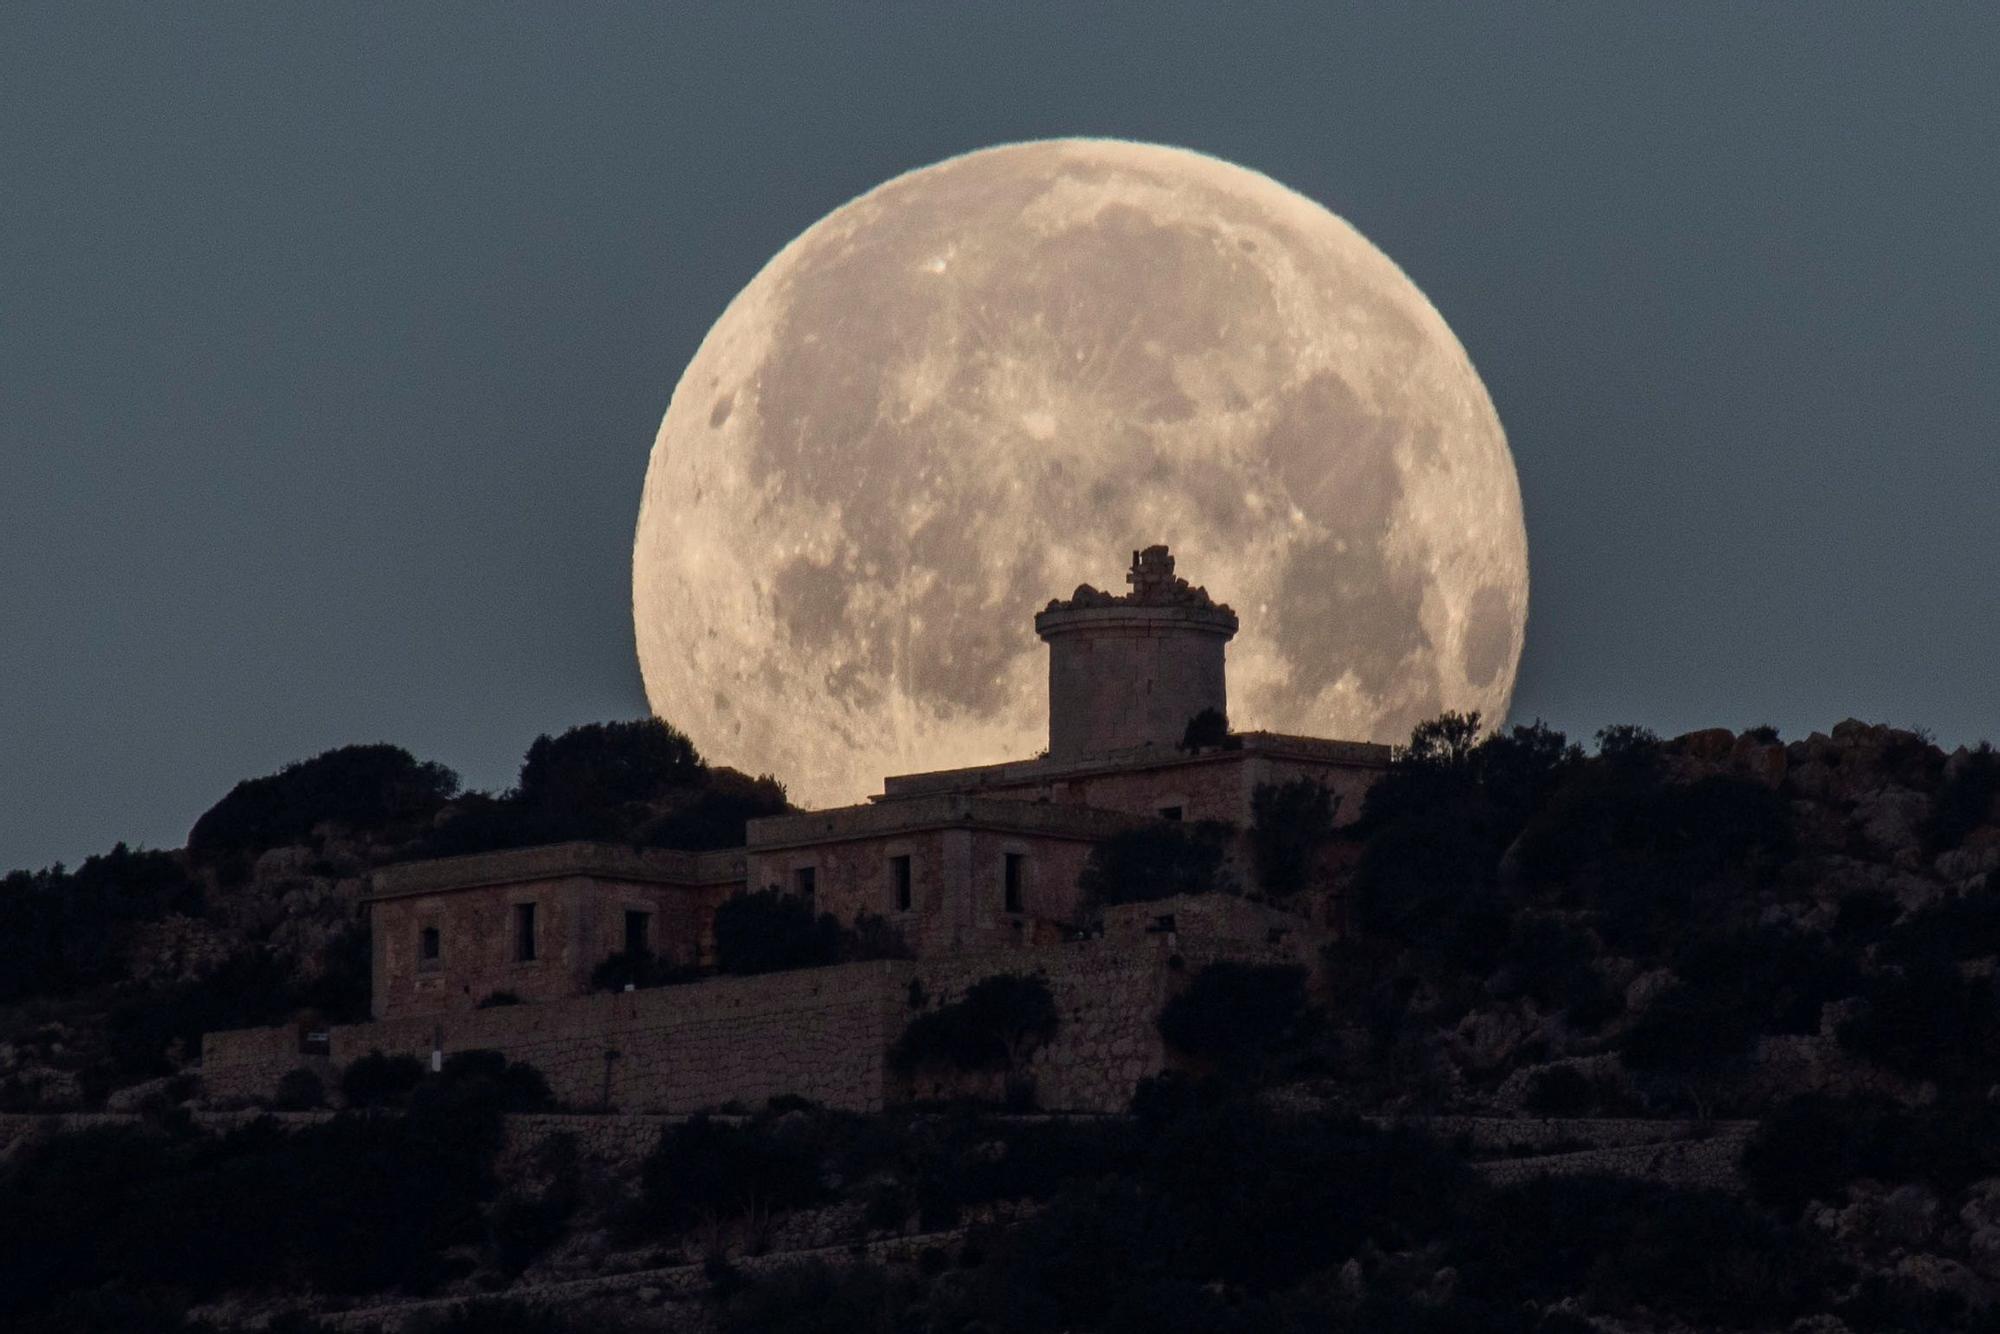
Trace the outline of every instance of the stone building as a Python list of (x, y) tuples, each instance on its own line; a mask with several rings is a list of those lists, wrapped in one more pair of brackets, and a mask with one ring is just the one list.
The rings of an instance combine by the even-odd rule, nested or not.
[(743, 849), (701, 854), (570, 844), (405, 864), (378, 873), (371, 899), (374, 1012), (379, 1020), (469, 1010), (498, 992), (529, 1002), (584, 995), (593, 969), (614, 952), (639, 948), (681, 965), (711, 964), (713, 912), (732, 892), (777, 887), (850, 925), (867, 914), (896, 926), (921, 959), (1050, 946), (1073, 933), (1080, 912), (1078, 877), (1094, 844), (1151, 821), (1219, 821), (1247, 831), (1257, 786), (1306, 777), (1330, 789), (1343, 822), (1358, 813), (1361, 795), (1389, 760), (1386, 746), (1257, 732), (1210, 736), (1211, 744), (1185, 748), (1190, 721), (1207, 711), (1226, 718), (1225, 647), (1238, 628), (1236, 613), (1177, 575), (1165, 545), (1133, 552), (1128, 593), (1115, 596), (1085, 585), (1035, 616), (1035, 629), (1050, 649), (1050, 745), (1045, 756), (1011, 763), (887, 777), (882, 794), (860, 805), (753, 820)]

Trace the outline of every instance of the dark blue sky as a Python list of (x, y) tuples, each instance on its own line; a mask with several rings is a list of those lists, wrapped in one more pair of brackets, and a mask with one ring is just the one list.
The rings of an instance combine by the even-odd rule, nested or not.
[(1824, 728), (1847, 715), (1928, 727), (1948, 743), (2000, 733), (2000, 17), (1984, 6), (1210, 6), (1134, 5), (39, 5), (0, 9), (0, 868), (74, 859), (121, 839), (167, 847), (233, 782), (344, 742), (391, 740), (458, 768), (473, 786), (506, 786), (536, 733), (644, 711), (629, 616), (629, 550), (648, 448), (678, 373), (721, 308), (777, 248), (836, 205), (900, 171), (993, 142), (1074, 133), (1185, 144), (1264, 171), (1343, 214), (1406, 269), (1454, 326), (1490, 388), (1520, 465), (1535, 597), (1515, 709), (1585, 735), (1607, 722)]

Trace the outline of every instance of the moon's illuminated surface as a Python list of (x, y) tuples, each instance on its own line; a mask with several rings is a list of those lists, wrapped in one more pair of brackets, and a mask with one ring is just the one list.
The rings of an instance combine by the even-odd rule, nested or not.
[(1404, 740), (1413, 723), (1449, 707), (1506, 716), (1529, 603), (1526, 544), (1516, 472), (1492, 403), (1460, 344), (1420, 291), (1348, 223), (1263, 175), (1190, 151), (1105, 140), (1061, 140), (986, 149), (900, 176), (829, 214), (780, 252), (724, 311), (678, 383), (652, 452), (634, 548), (634, 608), (639, 656), (650, 704), (716, 761), (779, 776), (806, 805), (860, 800), (887, 774), (1028, 757), (1046, 745), (1046, 648), (1032, 633), (1032, 613), (1085, 580), (1118, 593), (1131, 549), (1167, 541), (1183, 575), (1235, 607), (1243, 621), (1228, 662), (1232, 725), (1352, 739)]

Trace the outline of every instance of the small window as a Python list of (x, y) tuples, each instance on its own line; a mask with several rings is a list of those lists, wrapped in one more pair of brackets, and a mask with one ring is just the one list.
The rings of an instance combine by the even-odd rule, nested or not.
[(1017, 853), (1005, 853), (1003, 860), (1003, 878), (1004, 910), (1009, 913), (1019, 913), (1023, 911), (1023, 884), (1025, 855)]
[(420, 964), (435, 965), (441, 960), (441, 929), (437, 926), (423, 926), (420, 930), (418, 955)]
[(1180, 822), (1183, 818), (1183, 807), (1178, 805), (1159, 808), (1158, 814), (1161, 819), (1172, 822)]
[(816, 867), (801, 867), (793, 871), (793, 885), (795, 893), (805, 900), (808, 909), (815, 907), (816, 885)]
[(892, 886), (892, 900), (895, 912), (907, 912), (911, 910), (913, 902), (912, 867), (911, 859), (907, 854), (890, 857), (890, 866)]
[(536, 918), (536, 905), (531, 902), (515, 905), (515, 959), (520, 962), (534, 961), (537, 957)]
[(629, 909), (625, 914), (625, 951), (629, 954), (647, 953), (651, 951), (650, 926), (652, 913)]

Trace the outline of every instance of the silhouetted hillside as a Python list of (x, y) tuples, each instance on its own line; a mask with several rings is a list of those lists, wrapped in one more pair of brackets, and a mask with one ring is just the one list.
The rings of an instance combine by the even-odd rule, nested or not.
[[(1105, 843), (1086, 872), (1101, 903), (1142, 879), (1192, 893), (1246, 894), (1348, 929), (1312, 968), (1217, 963), (1189, 973), (1158, 1020), (1181, 1070), (1145, 1083), (1124, 1120), (1037, 1119), (974, 1103), (850, 1116), (791, 1100), (668, 1126), (634, 1159), (587, 1148), (577, 1128), (508, 1151), (499, 1115), (545, 1104), (535, 1072), (470, 1053), (433, 1075), (405, 1057), (356, 1061), (338, 1090), (295, 1082), (285, 1101), (351, 1109), (307, 1130), (205, 1128), (189, 1118), (188, 1041), (206, 1025), (253, 1023), (308, 1007), (351, 1013), (367, 956), (351, 908), (370, 868), (397, 857), (580, 836), (711, 847), (784, 800), (775, 783), (709, 769), (663, 724), (610, 725), (537, 741), (515, 792), (460, 796), (450, 775), (384, 746), (334, 753), (239, 787), (203, 819), (184, 853), (112, 852), (79, 868), (8, 877), (0, 901), (14, 956), (1, 976), (4, 1077), (16, 1105), (113, 1102), (144, 1108), (143, 1123), (19, 1142), (0, 1158), (0, 1322), (29, 1330), (230, 1328), (270, 1316), (297, 1331), (335, 1300), (496, 1299), (466, 1313), (433, 1312), (436, 1329), (1002, 1332), (1239, 1330), (1814, 1331), (2000, 1329), (2000, 759), (1987, 747), (1946, 754), (1918, 733), (1851, 722), (1788, 744), (1766, 729), (1662, 738), (1608, 728), (1590, 754), (1540, 725), (1482, 737), (1477, 720), (1447, 716), (1417, 729), (1350, 827), (1335, 832), (1309, 791), (1261, 793), (1252, 867), (1226, 867), (1215, 831), (1174, 827)], [(931, 1011), (906, 1031), (902, 1058), (988, 1061), (1063, 1024), (1046, 991), (1017, 978)], [(1721, 1176), (1677, 1185), (1647, 1164), (1709, 1143)], [(1494, 1125), (1535, 1127), (1521, 1171), (1491, 1146)], [(759, 952), (760, 968), (819, 963), (832, 946)], [(1594, 1146), (1637, 1143), (1611, 1176)], [(776, 911), (750, 896), (745, 923)]]

